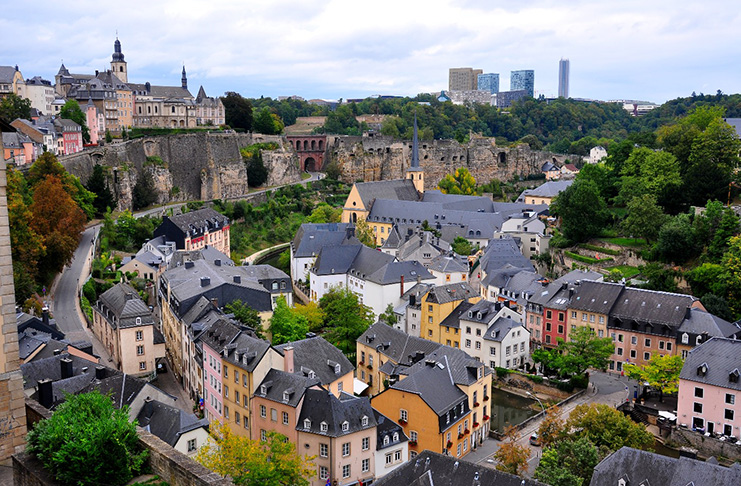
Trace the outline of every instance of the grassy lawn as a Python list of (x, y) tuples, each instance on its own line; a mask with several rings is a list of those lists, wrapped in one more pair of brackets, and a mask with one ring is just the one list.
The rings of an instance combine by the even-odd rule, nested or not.
[(646, 245), (645, 239), (639, 238), (612, 237), (614, 238), (603, 238), (600, 240), (610, 243), (621, 246), (636, 247), (641, 247)]
[(623, 274), (624, 278), (629, 279), (634, 277), (640, 273), (638, 268), (636, 267), (625, 265), (619, 265), (617, 266), (607, 267), (606, 270), (619, 270)]
[(564, 255), (574, 260), (589, 264), (593, 264), (601, 262), (610, 261), (614, 260), (612, 258), (598, 259), (568, 251), (564, 251)]

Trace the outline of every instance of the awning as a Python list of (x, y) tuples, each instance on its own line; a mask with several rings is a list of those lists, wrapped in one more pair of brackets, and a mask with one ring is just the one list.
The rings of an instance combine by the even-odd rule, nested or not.
[(354, 378), (353, 389), (353, 391), (355, 395), (359, 395), (369, 387), (369, 385), (368, 385), (362, 381), (356, 378)]

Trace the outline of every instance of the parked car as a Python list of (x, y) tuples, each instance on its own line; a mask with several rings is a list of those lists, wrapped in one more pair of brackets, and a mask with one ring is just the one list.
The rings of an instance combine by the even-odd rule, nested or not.
[(529, 439), (529, 443), (534, 446), (538, 446), (537, 447), (541, 446), (541, 441), (537, 433), (533, 433), (530, 437)]

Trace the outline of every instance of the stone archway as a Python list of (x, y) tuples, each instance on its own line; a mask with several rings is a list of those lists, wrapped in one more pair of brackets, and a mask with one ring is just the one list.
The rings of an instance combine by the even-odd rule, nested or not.
[(316, 163), (315, 159), (312, 157), (307, 157), (304, 162), (304, 170), (307, 172), (314, 172), (317, 170)]

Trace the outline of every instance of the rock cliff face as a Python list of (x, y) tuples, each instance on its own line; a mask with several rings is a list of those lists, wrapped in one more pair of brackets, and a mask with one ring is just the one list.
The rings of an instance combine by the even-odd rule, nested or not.
[[(144, 170), (152, 173), (159, 203), (189, 200), (205, 200), (238, 197), (248, 192), (247, 174), (239, 149), (255, 143), (277, 141), (280, 149), (263, 153), (264, 162), (269, 171), (267, 185), (278, 185), (301, 181), (297, 155), (281, 137), (255, 134), (222, 134), (196, 133), (156, 137), (146, 137), (122, 143), (114, 144), (59, 158), (67, 170), (85, 182), (89, 177), (95, 164), (99, 164), (109, 167), (110, 182), (119, 202), (119, 209), (130, 209), (132, 191), (138, 177)], [(146, 163), (149, 156), (160, 156), (165, 166), (154, 166)]]
[[(549, 161), (561, 164), (567, 159), (574, 161), (580, 157), (531, 150), (527, 145), (523, 144), (513, 147), (497, 147), (493, 138), (475, 138), (466, 145), (462, 145), (454, 140), (421, 141), (419, 145), (420, 166), (424, 169), (426, 188), (435, 188), (443, 177), (461, 167), (467, 168), (478, 182), (485, 183), (493, 179), (504, 181), (512, 179), (516, 175), (523, 177), (533, 174), (538, 174), (543, 163)], [(412, 146), (410, 141), (395, 140), (390, 137), (379, 136), (349, 137), (333, 137), (328, 157), (330, 162), (335, 160), (341, 168), (343, 180), (347, 182), (364, 181), (373, 181), (402, 178), (410, 163)]]

